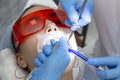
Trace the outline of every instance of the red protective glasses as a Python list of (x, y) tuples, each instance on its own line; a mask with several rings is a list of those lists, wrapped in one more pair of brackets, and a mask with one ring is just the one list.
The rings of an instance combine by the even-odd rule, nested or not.
[(71, 27), (66, 26), (64, 23), (64, 22), (67, 18), (67, 17), (64, 12), (60, 10), (46, 9), (44, 10), (40, 10), (29, 14), (22, 18), (21, 18), (14, 24), (13, 29), (13, 34), (15, 46), (17, 49), (20, 45), (25, 39), (27, 37), (30, 35), (31, 35), (43, 29), (45, 25), (46, 20), (49, 20), (56, 24), (58, 27), (69, 28)]

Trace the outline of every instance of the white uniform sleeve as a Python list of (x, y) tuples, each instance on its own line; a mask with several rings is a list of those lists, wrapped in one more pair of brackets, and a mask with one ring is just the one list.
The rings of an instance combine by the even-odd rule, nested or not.
[(109, 56), (116, 55), (120, 55), (120, 0), (94, 0), (95, 5), (94, 14), (96, 24), (98, 32), (99, 38), (99, 40), (98, 40), (96, 45), (95, 48), (94, 52), (96, 57), (104, 56), (111, 55)]

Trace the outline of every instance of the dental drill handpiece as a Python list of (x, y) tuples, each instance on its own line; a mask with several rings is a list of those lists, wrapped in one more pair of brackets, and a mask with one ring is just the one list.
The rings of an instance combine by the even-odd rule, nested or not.
[[(82, 7), (81, 6), (79, 10), (78, 8), (79, 13), (78, 14), (80, 18), (81, 16), (81, 15), (87, 2), (87, 0), (84, 0)], [(74, 33), (75, 32), (71, 30), (71, 32), (68, 38), (67, 42), (69, 42), (70, 39)]]
[[(86, 63), (88, 60), (88, 58), (77, 51), (74, 50), (69, 48), (68, 51), (74, 54), (78, 57), (85, 61)], [(96, 68), (100, 70), (104, 70), (104, 68), (100, 66), (99, 67), (93, 66)]]

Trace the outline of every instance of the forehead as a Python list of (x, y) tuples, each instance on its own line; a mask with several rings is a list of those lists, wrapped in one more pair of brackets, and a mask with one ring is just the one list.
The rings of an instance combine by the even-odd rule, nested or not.
[(52, 8), (50, 8), (45, 6), (39, 5), (35, 5), (31, 7), (26, 10), (22, 16), (23, 17), (31, 13), (39, 10), (50, 9)]

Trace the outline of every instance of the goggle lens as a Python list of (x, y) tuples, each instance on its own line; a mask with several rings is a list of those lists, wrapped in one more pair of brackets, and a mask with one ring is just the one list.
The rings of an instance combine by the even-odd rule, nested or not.
[(13, 27), (13, 33), (14, 41), (16, 48), (18, 48), (25, 38), (30, 35), (39, 31), (43, 29), (45, 25), (46, 20), (49, 20), (56, 24), (58, 27), (69, 28), (71, 27), (66, 26), (64, 23), (64, 22), (67, 18), (67, 17), (64, 12), (60, 10), (47, 9), (45, 10), (40, 10), (29, 14), (24, 17), (19, 19), (15, 24)]

